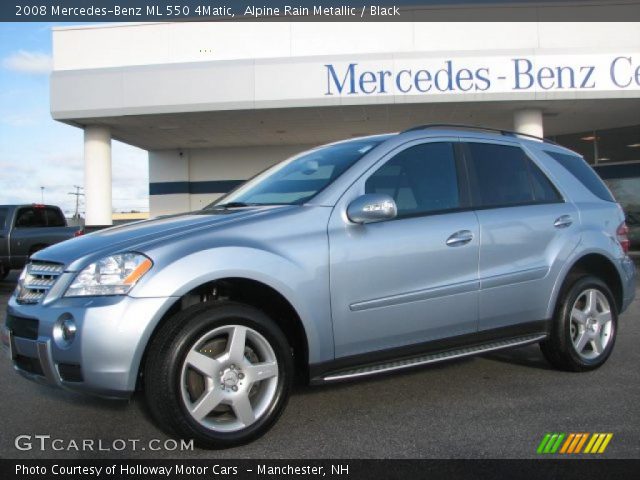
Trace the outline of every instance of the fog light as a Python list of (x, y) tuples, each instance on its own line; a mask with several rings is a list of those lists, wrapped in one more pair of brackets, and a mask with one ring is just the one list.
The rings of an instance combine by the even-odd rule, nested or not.
[(53, 332), (54, 339), (57, 345), (61, 348), (66, 348), (70, 346), (74, 340), (77, 332), (77, 326), (72, 316), (68, 314), (66, 314), (59, 318), (54, 327)]

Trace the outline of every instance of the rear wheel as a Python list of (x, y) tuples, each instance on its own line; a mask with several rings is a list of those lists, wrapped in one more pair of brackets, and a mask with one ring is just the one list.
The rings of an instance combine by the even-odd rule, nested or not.
[(618, 319), (613, 295), (607, 286), (596, 276), (582, 276), (574, 280), (570, 287), (566, 290), (557, 309), (550, 337), (541, 343), (541, 350), (548, 361), (557, 368), (572, 371), (583, 371), (595, 369), (605, 363), (614, 346)]
[(183, 437), (192, 438), (202, 447), (223, 448), (246, 443), (262, 435), (274, 424), (286, 405), (293, 377), (293, 362), (287, 339), (274, 322), (260, 311), (250, 306), (228, 302), (212, 305), (199, 305), (177, 314), (159, 331), (150, 348), (145, 369), (145, 393), (151, 413), (159, 423)]

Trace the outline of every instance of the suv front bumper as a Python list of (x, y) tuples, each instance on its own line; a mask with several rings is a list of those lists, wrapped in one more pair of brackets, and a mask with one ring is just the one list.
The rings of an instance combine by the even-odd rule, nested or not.
[[(173, 302), (175, 298), (136, 298), (125, 296), (70, 298), (61, 298), (47, 304), (19, 305), (12, 296), (7, 307), (7, 321), (2, 327), (2, 343), (8, 347), (15, 369), (25, 377), (38, 382), (107, 397), (126, 398), (135, 390), (139, 368), (147, 343), (161, 317)], [(60, 322), (71, 319), (77, 332), (71, 342), (62, 341), (60, 334)]]

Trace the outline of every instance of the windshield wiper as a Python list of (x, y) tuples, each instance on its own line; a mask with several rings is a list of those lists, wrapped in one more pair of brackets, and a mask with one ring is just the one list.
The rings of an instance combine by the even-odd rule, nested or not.
[(236, 208), (249, 207), (271, 206), (288, 205), (293, 205), (290, 203), (255, 203), (237, 202), (233, 201), (235, 202), (231, 202), (213, 205), (205, 208), (205, 210), (216, 209), (224, 209), (224, 210)]
[(224, 209), (237, 208), (259, 205), (257, 204), (241, 202), (229, 202), (227, 203), (226, 203), (215, 205), (211, 208), (220, 208)]

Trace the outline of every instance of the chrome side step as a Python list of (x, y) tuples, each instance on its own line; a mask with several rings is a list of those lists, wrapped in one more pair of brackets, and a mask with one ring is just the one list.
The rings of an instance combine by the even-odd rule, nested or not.
[(469, 347), (462, 347), (430, 354), (425, 354), (386, 362), (348, 369), (332, 373), (322, 378), (323, 381), (328, 382), (365, 376), (423, 365), (469, 356), (476, 355), (507, 348), (521, 346), (537, 342), (545, 338), (546, 334), (541, 333), (539, 334), (533, 334), (501, 340), (494, 341)]

